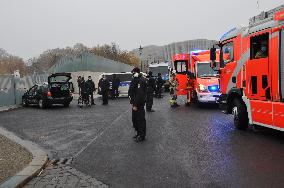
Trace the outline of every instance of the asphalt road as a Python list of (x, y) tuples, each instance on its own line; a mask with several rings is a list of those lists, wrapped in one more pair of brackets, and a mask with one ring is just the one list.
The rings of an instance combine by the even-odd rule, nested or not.
[(231, 117), (223, 114), (214, 106), (204, 106), (200, 108), (193, 106), (187, 107), (183, 106), (173, 109), (169, 108), (167, 97), (163, 99), (156, 99), (154, 107), (156, 112), (147, 114), (147, 140), (142, 143), (135, 143), (132, 138), (133, 133), (129, 103), (127, 99), (111, 101), (109, 106), (103, 106), (99, 104), (91, 108), (79, 109), (74, 103), (68, 108), (58, 107), (42, 110), (32, 107), (17, 110), (0, 114), (0, 125), (15, 133), (22, 138), (34, 141), (49, 151), (52, 158), (74, 158), (71, 167), (87, 175), (95, 178), (112, 187), (219, 187), (284, 187), (284, 137), (282, 133), (266, 129), (258, 132), (252, 130), (242, 131), (236, 130), (233, 126)]

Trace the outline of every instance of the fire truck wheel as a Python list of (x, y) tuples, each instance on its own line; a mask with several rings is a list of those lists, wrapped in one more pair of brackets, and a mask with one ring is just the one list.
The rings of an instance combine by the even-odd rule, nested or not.
[(248, 116), (245, 104), (239, 99), (234, 99), (232, 109), (232, 114), (234, 118), (234, 124), (237, 129), (242, 130), (246, 130), (248, 127)]

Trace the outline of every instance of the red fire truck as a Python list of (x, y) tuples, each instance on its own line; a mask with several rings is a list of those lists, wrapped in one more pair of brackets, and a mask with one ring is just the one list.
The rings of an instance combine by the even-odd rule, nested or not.
[(239, 129), (246, 129), (249, 124), (262, 126), (284, 131), (284, 5), (263, 13), (250, 19), (249, 27), (235, 28), (226, 33), (219, 42), (220, 49), (220, 62), (218, 67), (216, 68), (216, 49), (212, 47), (211, 52), (212, 67), (219, 70), (220, 74), (220, 85), (222, 94), (219, 100), (223, 107), (225, 112), (234, 116), (234, 124)]
[[(221, 93), (220, 94), (219, 80), (219, 76), (218, 72), (211, 69), (210, 64), (210, 51), (208, 50), (202, 50), (200, 51), (192, 51), (190, 54), (190, 72), (195, 73), (193, 74), (192, 83), (191, 81), (193, 90), (191, 98), (192, 98), (191, 101), (194, 101), (198, 103), (216, 103), (217, 101), (216, 99), (220, 97)], [(217, 51), (217, 56), (220, 54)]]
[(210, 50), (199, 50), (197, 51), (191, 51), (190, 54), (177, 54), (173, 56), (174, 68), (176, 72), (176, 77), (179, 83), (177, 90), (178, 90), (177, 95), (187, 95), (188, 101), (195, 101), (199, 103), (216, 103), (216, 99), (221, 95), (220, 91), (219, 82), (219, 76), (217, 72), (210, 68)]

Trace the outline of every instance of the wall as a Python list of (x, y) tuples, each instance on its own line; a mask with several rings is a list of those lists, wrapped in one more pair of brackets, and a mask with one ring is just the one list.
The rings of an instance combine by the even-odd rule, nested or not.
[(22, 78), (18, 76), (10, 75), (0, 75), (0, 107), (4, 106), (17, 105), (21, 104), (21, 98), (24, 93), (36, 83), (40, 84), (48, 81), (47, 80), (48, 75), (35, 75), (23, 77)]

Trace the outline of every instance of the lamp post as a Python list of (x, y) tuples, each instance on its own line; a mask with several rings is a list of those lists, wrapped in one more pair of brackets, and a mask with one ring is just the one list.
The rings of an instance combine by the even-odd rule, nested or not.
[(141, 45), (140, 45), (139, 49), (137, 50), (139, 50), (140, 60), (140, 68), (142, 72), (142, 67), (143, 69), (142, 64), (142, 51), (143, 49)]

